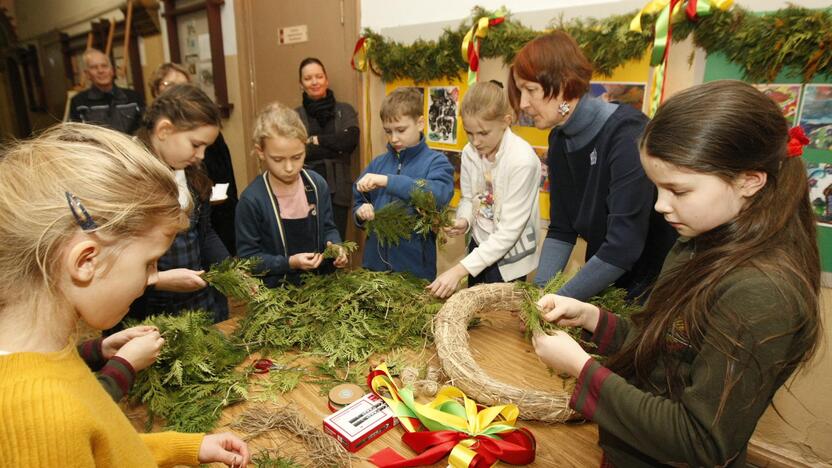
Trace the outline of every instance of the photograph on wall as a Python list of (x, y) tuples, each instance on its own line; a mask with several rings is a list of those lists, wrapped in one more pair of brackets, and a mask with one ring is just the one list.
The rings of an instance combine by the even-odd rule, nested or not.
[(821, 150), (832, 151), (832, 85), (819, 85), (805, 84), (799, 119), (799, 124), (804, 130), (810, 140), (809, 147)]
[(642, 112), (646, 87), (646, 83), (640, 82), (590, 82), (590, 92), (593, 96), (598, 97), (608, 102), (614, 101), (622, 104), (629, 105)]
[(443, 153), (454, 168), (454, 187), (456, 190), (460, 190), (461, 162), (461, 152), (457, 151), (449, 150), (440, 150), (439, 151)]
[(550, 191), (550, 184), (548, 175), (547, 156), (548, 148), (544, 147), (532, 147), (540, 160), (541, 168), (541, 177), (540, 184), (539, 188), (540, 192), (547, 193)]
[(213, 67), (212, 62), (209, 60), (196, 63), (196, 73), (193, 75), (194, 83), (210, 97), (216, 101), (213, 73)]
[(832, 225), (832, 163), (813, 163), (809, 162), (806, 166), (810, 189), (810, 200), (818, 222), (824, 224)]
[(794, 126), (796, 121), (800, 98), (800, 93), (802, 85), (798, 84), (754, 84), (754, 86), (764, 94), (773, 100), (781, 109), (788, 122), (790, 127)]
[(428, 132), (427, 140), (434, 143), (456, 144), (457, 138), (459, 92), (459, 88), (455, 86), (437, 86), (435, 87), (429, 87), (428, 100)]

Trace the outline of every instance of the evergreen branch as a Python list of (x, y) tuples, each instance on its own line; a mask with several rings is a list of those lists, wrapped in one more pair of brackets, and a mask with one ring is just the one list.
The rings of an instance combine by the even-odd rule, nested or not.
[(343, 250), (344, 255), (350, 255), (358, 249), (358, 244), (352, 241), (344, 241), (341, 243), (336, 244), (334, 243), (329, 245), (324, 249), (323, 256), (324, 259), (334, 259), (340, 256)]

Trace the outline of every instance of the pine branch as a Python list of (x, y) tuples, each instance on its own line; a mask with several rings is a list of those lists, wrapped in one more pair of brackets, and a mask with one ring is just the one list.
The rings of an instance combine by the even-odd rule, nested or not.
[(331, 244), (326, 247), (323, 253), (323, 259), (334, 259), (340, 256), (342, 250), (345, 255), (350, 255), (358, 249), (358, 244), (352, 241), (344, 241), (341, 243), (335, 244)]

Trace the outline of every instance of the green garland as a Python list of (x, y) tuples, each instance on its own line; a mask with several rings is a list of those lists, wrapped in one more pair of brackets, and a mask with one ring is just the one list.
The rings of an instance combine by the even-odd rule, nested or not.
[[(791, 76), (802, 76), (803, 82), (809, 82), (816, 74), (832, 76), (832, 13), (830, 9), (814, 10), (793, 6), (760, 16), (735, 6), (727, 12), (718, 10), (694, 23), (686, 20), (673, 25), (673, 42), (684, 40), (693, 32), (693, 42), (709, 54), (722, 53), (733, 63), (740, 66), (748, 80), (756, 82), (771, 81), (785, 68)], [(411, 79), (420, 84), (441, 79), (456, 80), (468, 68), (461, 56), (461, 45), (465, 34), (476, 20), (494, 13), (476, 6), (471, 17), (455, 29), (447, 28), (436, 41), (419, 40), (408, 46), (387, 39), (367, 28), (363, 34), (373, 41), (367, 53), (372, 67), (387, 83), (399, 79)], [(652, 44), (655, 16), (642, 15), (642, 33), (629, 31), (630, 22), (637, 12), (601, 19), (553, 21), (553, 28), (565, 30), (576, 39), (599, 74), (609, 76), (615, 68), (631, 60), (640, 59)], [(481, 58), (502, 58), (507, 65), (522, 46), (544, 32), (531, 30), (507, 15), (504, 23), (490, 29), (481, 46)]]
[(145, 428), (150, 431), (156, 416), (165, 418), (165, 428), (183, 432), (203, 432), (213, 428), (224, 407), (247, 398), (247, 374), (233, 370), (247, 355), (242, 348), (234, 346), (221, 332), (214, 328), (208, 314), (203, 311), (189, 311), (177, 316), (154, 316), (144, 320), (143, 324), (156, 326), (165, 340), (165, 344), (155, 364), (138, 373), (129, 395), (132, 403), (142, 403), (146, 405), (148, 417)]
[(325, 367), (346, 367), (353, 363), (361, 363), (374, 353), (383, 353), (399, 347), (421, 347), (430, 336), (430, 322), (442, 304), (424, 291), (425, 282), (405, 274), (356, 270), (348, 272), (341, 271), (328, 275), (304, 275), (302, 286), (286, 284), (274, 289), (263, 286), (261, 281), (248, 273), (254, 265), (253, 260), (228, 260), (212, 268), (208, 281), (228, 297), (247, 302), (249, 312), (240, 323), (234, 337), (251, 352), (261, 350), (281, 352), (291, 349), (310, 352), (325, 358)]

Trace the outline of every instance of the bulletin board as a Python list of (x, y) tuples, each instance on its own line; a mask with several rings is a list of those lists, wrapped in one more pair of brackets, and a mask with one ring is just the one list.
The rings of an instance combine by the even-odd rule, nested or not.
[[(459, 106), (468, 87), (465, 75), (461, 75), (455, 81), (443, 80), (432, 81), (426, 84), (417, 84), (410, 80), (396, 80), (385, 85), (385, 95), (400, 87), (414, 87), (420, 90), (424, 97), (425, 128), (423, 130), (428, 146), (444, 153), (455, 167), (455, 192), (450, 206), (457, 206), (460, 198), (459, 182), (462, 150), (468, 142), (459, 113)], [(633, 105), (643, 111), (649, 99), (649, 54), (645, 53), (641, 60), (632, 61), (619, 67), (609, 76), (593, 76), (590, 92), (594, 95), (615, 100), (626, 105)], [(529, 119), (519, 116), (516, 124), (511, 127), (514, 133), (523, 138), (533, 147), (541, 162), (542, 175), (540, 183), (540, 214), (542, 219), (548, 220), (550, 211), (549, 181), (546, 163), (549, 130), (535, 129)]]
[[(778, 103), (790, 124), (802, 126), (811, 141), (804, 149), (803, 157), (810, 183), (810, 196), (817, 219), (818, 239), (822, 270), (826, 272), (832, 271), (832, 77), (817, 76), (811, 83), (802, 84), (799, 72), (791, 76), (783, 70), (772, 83), (754, 84)], [(722, 79), (744, 79), (741, 67), (730, 63), (723, 54), (711, 54), (707, 57), (704, 78), (705, 82)]]

